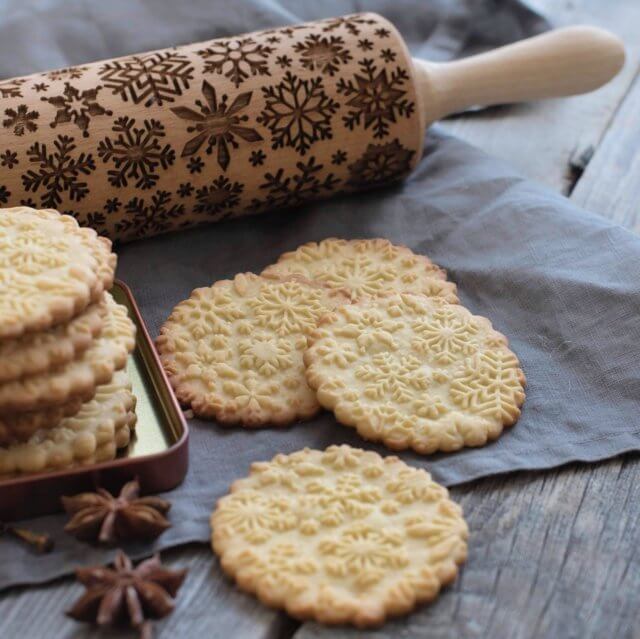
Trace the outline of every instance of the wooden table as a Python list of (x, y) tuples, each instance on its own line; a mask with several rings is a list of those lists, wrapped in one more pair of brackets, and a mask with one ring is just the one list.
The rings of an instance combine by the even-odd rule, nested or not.
[[(282, 639), (377, 638), (382, 639), (507, 638), (640, 637), (640, 458), (635, 454), (598, 464), (574, 464), (551, 472), (521, 473), (483, 480), (452, 489), (452, 497), (462, 503), (471, 531), (469, 559), (455, 585), (444, 592), (436, 603), (373, 632), (323, 628), (310, 623), (302, 625), (240, 593), (224, 579), (207, 546), (191, 545), (164, 554), (167, 563), (189, 567), (190, 573), (172, 617), (157, 625), (158, 636), (217, 639)], [(547, 8), (554, 24), (589, 23), (608, 27), (626, 39), (629, 60), (620, 76), (608, 86), (589, 96), (515, 107), (503, 107), (450, 120), (443, 125), (449, 131), (510, 162), (525, 174), (568, 196), (577, 203), (640, 233), (640, 2), (634, 0), (537, 0), (534, 4), (544, 12)], [(81, 638), (91, 635), (85, 628), (68, 620), (61, 614), (82, 590), (68, 578), (44, 587), (14, 590), (0, 597), (0, 638), (5, 639)], [(113, 637), (123, 635), (103, 631), (90, 636)]]

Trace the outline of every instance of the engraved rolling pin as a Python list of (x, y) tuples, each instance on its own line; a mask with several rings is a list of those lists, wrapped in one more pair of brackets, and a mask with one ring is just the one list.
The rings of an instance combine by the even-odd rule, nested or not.
[(375, 14), (359, 14), (104, 61), (0, 82), (2, 122), (0, 133), (0, 204), (59, 209), (117, 240), (127, 240), (245, 214), (289, 206), (341, 192), (383, 185), (407, 175), (420, 158), (426, 125), (465, 107), (577, 94), (598, 88), (616, 74), (624, 62), (624, 47), (616, 37), (600, 29), (581, 27), (564, 28), (461, 61), (439, 64), (411, 58), (401, 36), (387, 20)]

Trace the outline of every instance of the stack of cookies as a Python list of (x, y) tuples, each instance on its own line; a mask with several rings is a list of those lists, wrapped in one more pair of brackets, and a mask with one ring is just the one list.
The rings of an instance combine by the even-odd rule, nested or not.
[(118, 449), (128, 445), (131, 429), (135, 424), (135, 399), (124, 367), (135, 344), (135, 327), (128, 317), (126, 309), (115, 302), (108, 292), (113, 283), (116, 258), (107, 239), (98, 236), (93, 230), (79, 227), (75, 219), (52, 210), (41, 210), (19, 207), (0, 211), (0, 476), (51, 470), (113, 459)]
[(162, 361), (180, 402), (191, 407), (196, 415), (226, 423), (255, 427), (286, 424), (315, 415), (322, 407), (332, 410), (339, 422), (355, 428), (364, 439), (381, 442), (393, 450), (411, 448), (421, 454), (456, 451), (465, 446), (480, 446), (495, 438), (518, 419), (524, 398), (524, 376), (505, 336), (494, 330), (489, 320), (472, 314), (458, 302), (455, 284), (447, 280), (446, 273), (427, 258), (383, 239), (345, 240), (334, 238), (304, 245), (284, 255), (260, 275), (245, 273), (194, 291), (189, 299), (179, 303), (161, 330), (157, 343)]

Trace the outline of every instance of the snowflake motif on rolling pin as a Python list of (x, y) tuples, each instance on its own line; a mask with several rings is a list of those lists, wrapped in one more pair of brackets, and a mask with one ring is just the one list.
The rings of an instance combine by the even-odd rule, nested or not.
[(210, 186), (205, 186), (197, 190), (196, 195), (197, 203), (194, 208), (195, 213), (211, 216), (215, 216), (224, 211), (228, 211), (225, 216), (218, 217), (215, 219), (221, 219), (228, 216), (233, 208), (239, 203), (239, 197), (243, 190), (243, 185), (237, 182), (232, 182), (224, 176), (220, 176), (212, 182)]
[(347, 116), (342, 117), (344, 124), (350, 130), (354, 130), (356, 126), (362, 126), (366, 129), (373, 128), (375, 138), (385, 137), (389, 132), (389, 124), (396, 122), (399, 116), (409, 118), (414, 112), (416, 105), (407, 98), (407, 91), (405, 87), (409, 80), (409, 75), (405, 69), (398, 67), (389, 74), (386, 68), (379, 70), (372, 59), (364, 59), (360, 64), (361, 72), (355, 74), (353, 80), (345, 81), (342, 77), (338, 82), (337, 87), (338, 93), (350, 99), (345, 103), (351, 108)]
[(21, 104), (15, 109), (11, 108), (5, 109), (6, 118), (3, 122), (4, 128), (12, 128), (15, 136), (21, 136), (28, 132), (35, 132), (38, 128), (36, 121), (39, 117), (39, 113), (34, 110), (28, 110), (27, 104)]
[(200, 112), (186, 106), (172, 107), (172, 112), (180, 118), (193, 124), (187, 127), (187, 133), (196, 133), (197, 135), (186, 142), (182, 152), (182, 157), (194, 155), (207, 142), (206, 153), (211, 154), (214, 147), (217, 147), (217, 160), (220, 167), (225, 171), (230, 164), (230, 147), (236, 150), (239, 146), (236, 138), (240, 138), (247, 142), (257, 142), (264, 138), (254, 129), (244, 125), (249, 120), (248, 115), (241, 113), (250, 105), (252, 92), (240, 93), (229, 106), (226, 94), (218, 101), (216, 90), (205, 79), (202, 86), (202, 92), (206, 102), (197, 99), (195, 103)]
[(293, 50), (300, 54), (300, 62), (303, 67), (312, 71), (316, 70), (322, 73), (332, 76), (338, 71), (340, 65), (346, 63), (352, 59), (350, 52), (344, 46), (344, 39), (338, 36), (323, 37), (318, 34), (310, 34), (305, 38), (304, 42), (299, 42), (294, 45)]
[(31, 164), (37, 165), (37, 170), (29, 169), (21, 178), (26, 191), (37, 192), (44, 188), (45, 192), (41, 197), (42, 206), (55, 209), (62, 201), (62, 194), (67, 193), (70, 200), (79, 201), (83, 199), (89, 191), (88, 183), (81, 180), (80, 176), (88, 176), (95, 170), (96, 166), (92, 154), (81, 153), (76, 157), (72, 156), (76, 146), (72, 137), (59, 135), (53, 144), (54, 148), (53, 152), (49, 153), (47, 145), (36, 142), (28, 149), (27, 154), (28, 159)]
[(196, 52), (205, 62), (204, 73), (216, 73), (222, 75), (233, 83), (236, 88), (250, 76), (271, 76), (266, 60), (273, 51), (272, 47), (259, 44), (251, 37), (238, 39), (214, 41), (206, 48)]
[(112, 111), (101, 106), (97, 101), (97, 96), (102, 87), (80, 91), (67, 82), (62, 95), (50, 97), (42, 97), (41, 100), (48, 103), (57, 109), (54, 121), (50, 123), (51, 128), (71, 122), (77, 126), (85, 137), (89, 136), (88, 128), (92, 117), (104, 115), (112, 116)]
[(22, 94), (21, 87), (26, 81), (26, 79), (22, 78), (18, 79), (7, 80), (0, 83), (0, 97), (5, 98), (23, 97)]
[(193, 78), (194, 69), (189, 58), (174, 51), (168, 51), (135, 56), (128, 58), (105, 63), (100, 69), (99, 74), (106, 88), (112, 89), (113, 95), (118, 95), (125, 102), (130, 101), (135, 104), (144, 103), (145, 108), (153, 105), (162, 106), (163, 102), (174, 102), (176, 97), (181, 96), (184, 90), (189, 88), (189, 83)]
[(257, 120), (271, 131), (272, 149), (292, 147), (303, 156), (315, 142), (332, 138), (331, 118), (336, 112), (339, 106), (325, 91), (321, 78), (302, 80), (288, 71), (281, 82), (277, 85), (263, 88), (263, 95), (265, 99), (265, 106)]
[(129, 201), (125, 207), (125, 218), (116, 224), (116, 230), (128, 239), (143, 237), (152, 233), (156, 234), (168, 231), (175, 225), (175, 221), (184, 215), (184, 204), (171, 204), (171, 194), (165, 191), (159, 191), (151, 196), (149, 203), (143, 198), (135, 197)]
[(109, 182), (114, 187), (126, 187), (130, 178), (135, 179), (135, 188), (146, 189), (154, 187), (159, 179), (159, 175), (156, 171), (159, 167), (165, 170), (172, 165), (175, 159), (175, 152), (168, 143), (161, 147), (160, 141), (165, 135), (165, 126), (156, 120), (144, 120), (142, 127), (135, 127), (135, 119), (126, 116), (116, 119), (112, 131), (119, 135), (114, 139), (106, 138), (99, 143), (98, 150), (98, 155), (105, 163), (113, 162), (115, 169), (108, 170)]

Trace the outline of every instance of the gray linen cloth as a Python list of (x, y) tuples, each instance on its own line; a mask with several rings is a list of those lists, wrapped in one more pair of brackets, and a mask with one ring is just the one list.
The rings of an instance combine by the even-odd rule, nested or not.
[[(487, 316), (510, 340), (528, 378), (527, 398), (521, 420), (491, 446), (425, 458), (411, 453), (400, 455), (409, 463), (426, 468), (448, 486), (503, 471), (547, 468), (576, 460), (594, 461), (640, 447), (640, 238), (596, 215), (579, 210), (566, 199), (520, 177), (514, 171), (476, 149), (431, 129), (427, 135), (425, 157), (407, 182), (375, 193), (361, 194), (121, 246), (119, 276), (131, 286), (153, 336), (176, 303), (188, 296), (192, 289), (247, 270), (256, 272), (301, 243), (328, 237), (385, 237), (433, 257), (459, 286), (462, 302), (474, 312)], [(111, 2), (108, 8), (86, 2), (41, 2), (43, 17), (24, 19), (20, 2), (8, 14), (14, 19), (0, 25), (0, 62), (4, 75), (231, 33), (269, 25), (349, 12), (361, 8), (353, 3), (326, 2), (300, 13), (274, 2), (205, 3)], [(184, 484), (170, 494), (173, 526), (152, 545), (131, 544), (125, 547), (134, 556), (192, 541), (207, 541), (209, 534), (208, 518), (214, 504), (234, 478), (245, 475), (251, 462), (307, 446), (320, 448), (342, 442), (386, 452), (361, 440), (353, 430), (340, 425), (326, 412), (310, 422), (283, 429), (248, 430), (223, 428), (214, 423), (191, 419), (190, 471)], [(417, 50), (438, 49), (443, 58), (544, 28), (539, 18), (514, 2), (438, 2), (429, 14), (418, 2), (370, 2), (363, 8), (381, 11), (404, 29)], [(0, 539), (0, 586), (42, 582), (68, 573), (78, 564), (109, 561), (113, 552), (81, 544), (63, 533), (64, 516), (49, 516), (29, 521), (29, 527), (50, 532), (56, 540), (56, 552), (37, 558), (17, 544)], [(51, 29), (35, 40), (27, 38), (39, 34), (49, 18)], [(147, 25), (136, 40), (134, 24)], [(56, 21), (64, 7), (65, 21)], [(23, 29), (22, 40), (14, 30)]]

